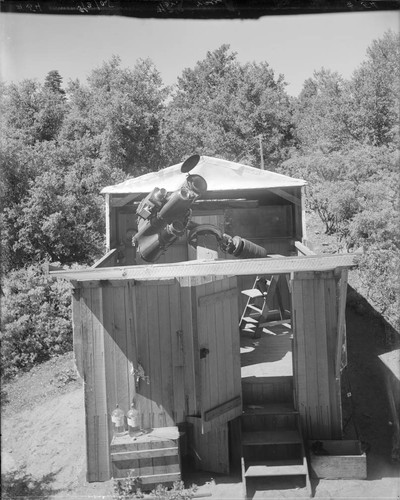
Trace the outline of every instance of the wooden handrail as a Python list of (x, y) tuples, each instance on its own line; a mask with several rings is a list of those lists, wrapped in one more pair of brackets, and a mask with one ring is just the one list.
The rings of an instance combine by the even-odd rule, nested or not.
[(92, 266), (91, 265), (91, 269), (93, 269), (105, 267), (111, 267), (115, 266), (116, 262), (115, 261), (115, 255), (113, 254), (116, 254), (117, 250), (115, 247), (114, 249), (112, 249), (108, 252)]
[(295, 244), (296, 249), (303, 255), (317, 255), (312, 250), (305, 245), (299, 241), (295, 241), (294, 246)]

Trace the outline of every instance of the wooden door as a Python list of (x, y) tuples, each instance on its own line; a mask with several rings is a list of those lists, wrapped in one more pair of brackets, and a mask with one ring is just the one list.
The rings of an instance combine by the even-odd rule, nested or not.
[(242, 413), (241, 390), (240, 344), (238, 323), (239, 319), (238, 306), (238, 293), (236, 277), (215, 280), (196, 286), (194, 296), (195, 304), (193, 322), (195, 366), (198, 416), (190, 416), (186, 419), (191, 425), (190, 438), (196, 469), (228, 474), (230, 469), (229, 436), (228, 423)]
[(202, 426), (202, 432), (205, 433), (217, 428), (240, 415), (242, 410), (241, 393), (240, 346), (238, 323), (239, 316), (237, 302), (238, 291), (235, 277), (215, 280), (197, 287), (197, 324), (200, 385), (200, 403)]

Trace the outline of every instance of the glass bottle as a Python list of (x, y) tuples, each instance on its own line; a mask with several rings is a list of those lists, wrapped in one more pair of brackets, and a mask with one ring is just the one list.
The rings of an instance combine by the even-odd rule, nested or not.
[(118, 404), (116, 404), (116, 408), (114, 410), (111, 415), (111, 419), (113, 424), (113, 432), (114, 436), (121, 436), (125, 434), (125, 416), (123, 410), (120, 409)]
[(138, 435), (140, 431), (139, 414), (139, 413), (135, 405), (135, 404), (134, 400), (131, 405), (131, 407), (127, 414), (128, 431), (130, 436), (134, 436)]

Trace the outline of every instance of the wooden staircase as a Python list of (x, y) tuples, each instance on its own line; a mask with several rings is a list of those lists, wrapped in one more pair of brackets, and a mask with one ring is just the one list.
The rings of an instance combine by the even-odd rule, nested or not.
[[(284, 318), (285, 314), (290, 314), (290, 312), (284, 310), (279, 289), (277, 285), (281, 275), (269, 275), (271, 276), (259, 277), (256, 278), (252, 288), (241, 292), (248, 297), (247, 302), (239, 323), (239, 329), (243, 332), (252, 333), (254, 337), (259, 336), (259, 330), (263, 323), (266, 323), (271, 315), (277, 316), (281, 322)], [(278, 309), (269, 309), (268, 303), (272, 303), (272, 298), (275, 293), (277, 297)]]
[[(248, 499), (248, 494), (250, 483), (254, 478), (263, 478), (297, 476), (303, 476), (305, 480), (305, 485), (311, 497), (311, 488), (304, 445), (299, 424), (299, 417), (291, 402), (283, 400), (279, 394), (271, 398), (271, 402), (260, 400), (260, 395), (266, 390), (257, 392), (251, 390), (244, 398), (245, 404), (241, 418), (242, 432), (242, 477), (244, 493), (244, 498)], [(253, 400), (250, 404), (249, 395)], [(292, 377), (283, 377), (289, 379)]]

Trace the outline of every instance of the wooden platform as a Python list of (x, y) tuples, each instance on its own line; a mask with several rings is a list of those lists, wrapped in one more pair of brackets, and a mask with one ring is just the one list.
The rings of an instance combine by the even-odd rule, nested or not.
[(251, 377), (268, 377), (293, 376), (292, 357), (292, 335), (290, 323), (284, 323), (263, 328), (260, 338), (252, 338), (252, 336), (241, 335), (241, 344), (240, 348), (241, 356), (241, 372), (242, 380)]

